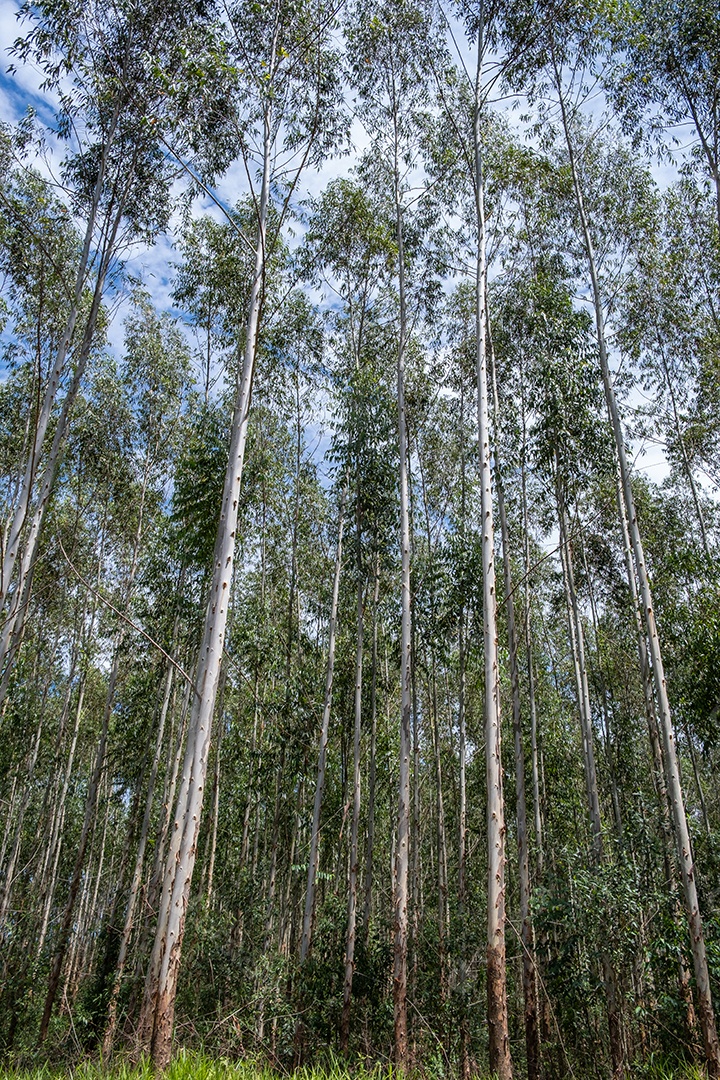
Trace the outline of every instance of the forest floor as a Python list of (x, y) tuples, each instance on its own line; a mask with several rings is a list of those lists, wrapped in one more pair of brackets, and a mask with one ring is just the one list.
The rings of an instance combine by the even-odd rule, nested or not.
[[(365, 1062), (359, 1061), (355, 1066), (334, 1060), (324, 1067), (306, 1067), (292, 1072), (276, 1069), (265, 1063), (252, 1059), (237, 1061), (196, 1053), (181, 1051), (172, 1062), (165, 1074), (164, 1080), (394, 1080), (395, 1074), (391, 1066), (377, 1065), (369, 1069)], [(86, 1060), (75, 1066), (52, 1066), (45, 1064), (32, 1068), (16, 1068), (0, 1064), (0, 1080), (155, 1080), (155, 1073), (150, 1063), (132, 1064), (122, 1061), (109, 1068), (100, 1061)], [(695, 1066), (674, 1066), (657, 1061), (630, 1071), (627, 1080), (707, 1080), (705, 1071)], [(444, 1080), (444, 1077), (425, 1074), (420, 1070), (417, 1075), (418, 1080)], [(572, 1074), (571, 1080), (591, 1080), (591, 1078)], [(493, 1078), (477, 1076), (477, 1080), (493, 1080)]]

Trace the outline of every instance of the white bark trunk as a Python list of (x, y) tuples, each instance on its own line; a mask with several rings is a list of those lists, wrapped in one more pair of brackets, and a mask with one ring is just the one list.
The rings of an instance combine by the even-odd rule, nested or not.
[(332, 699), (340, 576), (341, 577), (345, 504), (347, 495), (347, 481), (342, 492), (339, 514), (338, 534), (328, 633), (328, 650), (324, 704), (320, 740), (307, 880), (300, 958), (301, 964), (306, 960), (310, 950), (314, 915), (316, 882), (319, 863), (319, 840), (321, 809), (325, 783), (327, 748)]
[(654, 680), (663, 747), (667, 789), (674, 826), (678, 860), (680, 865), (699, 1005), (699, 1016), (708, 1071), (712, 1078), (720, 1077), (720, 1051), (711, 994), (708, 964), (697, 892), (694, 861), (681, 784), (675, 737), (650, 584), (632, 490), (630, 467), (627, 458), (621, 419), (611, 375), (607, 350), (600, 283), (575, 155), (574, 146), (558, 71), (555, 67), (556, 81), (578, 212), (592, 286), (601, 371), (606, 401), (611, 420), (620, 472), (622, 490), (642, 605), (648, 648)]
[(476, 370), (478, 390), (478, 443), (481, 477), (481, 526), (483, 593), (483, 624), (485, 699), (484, 711), (486, 764), (488, 865), (487, 880), (487, 996), (490, 1070), (498, 1074), (498, 1080), (509, 1080), (512, 1076), (508, 1027), (505, 950), (505, 829), (501, 749), (501, 728), (492, 493), (488, 381), (487, 373), (486, 238), (481, 122), (483, 105), (482, 79), (483, 75), (484, 31), (481, 12), (481, 26), (478, 34), (473, 133), (475, 174), (474, 178), (478, 240), (475, 306), (476, 334)]
[(359, 832), (361, 801), (361, 778), (360, 767), (362, 703), (364, 613), (364, 588), (361, 576), (357, 588), (357, 641), (355, 671), (352, 807), (346, 946), (345, 953), (345, 968), (340, 1036), (340, 1048), (343, 1053), (347, 1051), (349, 1040), (352, 985), (355, 964), (354, 959), (355, 948), (359, 855)]
[(401, 706), (399, 747), (397, 832), (394, 865), (394, 952), (393, 975), (394, 1029), (394, 1060), (397, 1067), (404, 1070), (408, 1064), (407, 985), (410, 798), (411, 719), (412, 705), (411, 668), (412, 633), (411, 622), (410, 535), (408, 489), (408, 453), (404, 379), (406, 350), (408, 337), (403, 222), (400, 188), (398, 119), (396, 101), (394, 114), (395, 130), (395, 191), (396, 239), (398, 246), (398, 277), (400, 320), (397, 359), (397, 388), (400, 512), (401, 596)]
[(182, 776), (166, 869), (154, 947), (148, 971), (140, 1034), (148, 1043), (153, 1059), (158, 1067), (164, 1068), (170, 1060), (176, 989), (185, 921), (196, 854), (213, 718), (225, 636), (235, 551), (239, 501), (264, 280), (271, 157), (271, 134), (269, 120), (265, 117), (263, 171), (259, 203), (254, 275), (250, 294), (242, 369), (238, 380), (227, 469), (213, 562), (213, 574), (199, 659)]

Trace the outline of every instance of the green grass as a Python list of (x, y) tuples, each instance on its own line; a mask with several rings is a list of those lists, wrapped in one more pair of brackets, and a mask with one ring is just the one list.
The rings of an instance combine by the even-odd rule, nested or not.
[[(279, 1070), (260, 1060), (250, 1058), (237, 1061), (182, 1050), (173, 1060), (164, 1076), (164, 1080), (397, 1080), (397, 1076), (391, 1066), (379, 1064), (369, 1068), (362, 1061), (351, 1067), (333, 1056), (322, 1066), (307, 1066), (293, 1072)], [(134, 1063), (121, 1060), (113, 1062), (109, 1068), (100, 1061), (87, 1060), (73, 1067), (52, 1066), (48, 1064), (32, 1068), (17, 1068), (0, 1064), (0, 1080), (155, 1080), (155, 1074), (150, 1062)], [(654, 1059), (630, 1071), (629, 1080), (706, 1080), (706, 1073), (700, 1067)], [(568, 1075), (568, 1080), (589, 1080), (576, 1073)]]
[[(290, 1080), (353, 1080), (394, 1080), (395, 1074), (391, 1067), (380, 1065), (368, 1068), (361, 1064), (350, 1069), (346, 1064), (332, 1057), (323, 1067), (307, 1066), (290, 1073), (273, 1067), (261, 1060), (249, 1058), (238, 1061), (196, 1053), (181, 1051), (173, 1060), (164, 1076), (164, 1080)], [(46, 1064), (32, 1068), (19, 1068), (0, 1065), (0, 1080), (155, 1080), (155, 1073), (148, 1060), (138, 1064), (125, 1061), (114, 1061), (110, 1068), (95, 1060), (87, 1060), (71, 1068)]]

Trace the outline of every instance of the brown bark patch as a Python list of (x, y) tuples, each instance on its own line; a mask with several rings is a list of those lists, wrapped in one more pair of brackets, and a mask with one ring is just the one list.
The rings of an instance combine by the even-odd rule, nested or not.
[(493, 946), (489, 945), (487, 949), (487, 1005), (489, 1040), (489, 1057), (490, 1071), (496, 1074), (499, 1080), (512, 1080), (512, 1067), (509, 1044), (507, 1008), (505, 950), (503, 946)]

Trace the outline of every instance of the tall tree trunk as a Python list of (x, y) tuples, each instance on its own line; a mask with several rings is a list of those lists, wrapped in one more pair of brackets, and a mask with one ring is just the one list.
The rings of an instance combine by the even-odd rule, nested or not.
[(575, 150), (559, 73), (555, 65), (556, 82), (574, 189), (592, 287), (602, 380), (612, 426), (631, 541), (641, 600), (649, 653), (655, 686), (663, 745), (667, 788), (674, 825), (678, 861), (680, 865), (698, 998), (699, 1016), (708, 1071), (712, 1078), (720, 1077), (720, 1050), (713, 1007), (706, 950), (698, 898), (694, 860), (680, 777), (675, 735), (669, 702), (651, 589), (635, 506), (620, 414), (611, 374), (607, 350), (600, 282), (575, 154)]
[(379, 566), (379, 554), (375, 555), (372, 620), (371, 699), (370, 703), (371, 719), (369, 758), (367, 827), (364, 893), (363, 929), (366, 953), (368, 948), (372, 910), (374, 842), (375, 838), (375, 804), (377, 764), (376, 760), (377, 744), (377, 685), (378, 663), (378, 620), (377, 611), (379, 596), (380, 575)]
[(395, 157), (394, 168), (395, 219), (398, 250), (398, 277), (400, 320), (397, 356), (397, 388), (400, 512), (401, 594), (401, 706), (398, 769), (398, 800), (394, 879), (394, 933), (393, 988), (394, 1020), (394, 1063), (400, 1069), (407, 1069), (409, 1062), (407, 1008), (408, 910), (409, 865), (411, 720), (412, 706), (411, 663), (412, 640), (410, 562), (410, 535), (408, 489), (408, 454), (405, 397), (405, 364), (408, 333), (403, 220), (400, 186), (398, 103), (396, 99), (393, 112)]
[(328, 648), (324, 703), (320, 739), (312, 824), (300, 957), (301, 965), (307, 958), (311, 945), (315, 904), (316, 883), (319, 864), (320, 821), (326, 774), (327, 749), (332, 700), (339, 589), (342, 564), (344, 517), (347, 494), (347, 479), (342, 492), (339, 513), (338, 532), (328, 634)]
[(599, 622), (593, 579), (587, 557), (582, 524), (576, 511), (576, 519), (581, 557), (586, 577), (592, 623), (595, 655), (597, 662), (597, 677), (603, 722), (603, 745), (610, 784), (613, 813), (618, 840), (623, 841), (623, 826), (619, 792), (611, 742), (610, 716), (614, 714), (613, 700), (603, 669), (603, 659), (600, 641)]
[(364, 618), (364, 581), (358, 565), (357, 608), (357, 642), (355, 670), (352, 807), (346, 943), (342, 1014), (340, 1028), (340, 1050), (345, 1053), (348, 1049), (355, 946), (359, 855), (359, 832), (361, 801), (361, 784), (360, 761), (361, 739)]
[[(410, 826), (409, 887), (409, 900), (410, 906), (408, 952), (409, 977), (408, 982), (409, 988), (417, 985), (421, 930), (423, 918), (422, 859), (422, 832), (420, 782), (420, 739), (421, 735), (420, 708), (417, 687), (416, 636), (414, 599), (411, 595), (411, 646), (410, 655), (411, 677), (412, 793), (412, 814)], [(413, 536), (411, 500), (410, 505), (410, 535)]]
[(482, 146), (484, 27), (482, 5), (478, 33), (473, 132), (475, 167), (474, 177), (478, 239), (475, 308), (476, 332), (476, 361), (478, 392), (478, 442), (481, 476), (482, 562), (483, 584), (483, 625), (485, 696), (484, 710), (487, 802), (488, 887), (487, 900), (487, 999), (490, 1069), (497, 1074), (499, 1080), (511, 1080), (512, 1074), (508, 1027), (505, 944), (505, 825), (502, 774), (500, 699), (494, 556), (494, 542), (487, 364), (486, 352), (487, 330), (486, 292), (486, 240)]
[[(470, 1050), (470, 1038), (467, 995), (467, 943), (466, 920), (467, 884), (467, 787), (466, 779), (467, 743), (465, 702), (466, 698), (466, 617), (464, 597), (461, 593), (458, 620), (458, 915), (460, 935), (458, 950), (459, 1046), (459, 1080), (470, 1080), (471, 1071)], [(465, 566), (467, 484), (466, 479), (465, 417), (465, 401), (464, 388), (461, 376), (460, 397), (460, 414), (461, 498), (459, 527), (462, 544), (463, 573)]]
[(266, 114), (264, 125), (263, 171), (259, 202), (254, 271), (246, 325), (243, 362), (237, 385), (231, 432), (231, 439), (213, 561), (213, 572), (198, 665), (181, 782), (165, 875), (153, 951), (150, 959), (139, 1027), (139, 1042), (149, 1048), (156, 1067), (165, 1068), (170, 1061), (177, 981), (199, 831), (214, 710), (220, 672), (233, 573), (239, 502), (265, 272), (272, 137), (270, 119)]
[(510, 555), (510, 537), (506, 510), (499, 445), (500, 411), (496, 367), (492, 362), (492, 375), (495, 430), (495, 477), (502, 545), (504, 591), (507, 621), (512, 698), (516, 793), (516, 808), (522, 959), (522, 977), (525, 1036), (528, 1080), (538, 1080), (540, 1073), (540, 1047), (537, 1014), (537, 990), (535, 972), (534, 934), (531, 913), (531, 891), (525, 783), (525, 758), (522, 725), (517, 639)]
[[(604, 844), (594, 752), (594, 738), (585, 653), (584, 634), (575, 585), (567, 515), (559, 472), (558, 458), (556, 476), (560, 530), (560, 549), (568, 617), (568, 623), (580, 717), (587, 802), (591, 828), (593, 865), (599, 867), (604, 859)], [(614, 1079), (625, 1075), (625, 1058), (620, 1007), (617, 990), (617, 981), (611, 957), (607, 949), (602, 949), (600, 956), (607, 1007), (609, 1038)]]
[(521, 485), (524, 570), (524, 630), (531, 732), (531, 764), (533, 799), (533, 817), (535, 844), (535, 862), (537, 879), (542, 880), (544, 863), (542, 806), (540, 794), (539, 741), (533, 655), (531, 609), (531, 574), (530, 533), (527, 488), (527, 447), (524, 363), (520, 371), (521, 379), (522, 438), (521, 449)]

